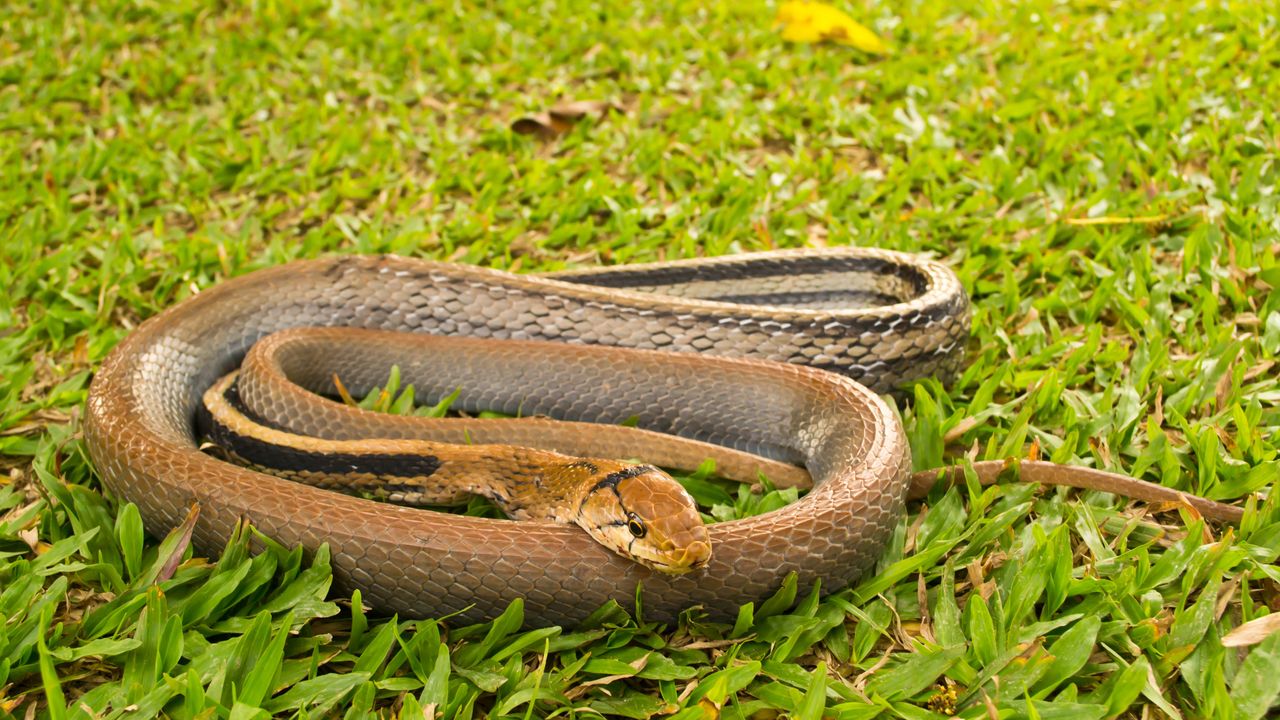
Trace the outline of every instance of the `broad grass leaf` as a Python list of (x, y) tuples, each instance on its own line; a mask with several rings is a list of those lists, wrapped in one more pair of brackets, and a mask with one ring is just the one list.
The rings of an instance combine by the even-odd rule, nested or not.
[(984, 665), (988, 665), (994, 662), (1000, 651), (1000, 643), (994, 621), (990, 612), (987, 601), (980, 595), (975, 593), (970, 596), (966, 604), (967, 626), (970, 643), (978, 661)]
[(88, 532), (61, 540), (55, 543), (36, 558), (31, 567), (35, 573), (45, 575), (54, 573), (50, 571), (57, 564), (78, 552), (84, 553), (86, 544), (98, 533), (98, 528), (91, 528)]
[(897, 561), (865, 580), (855, 587), (854, 598), (856, 602), (864, 602), (892, 587), (905, 578), (928, 568), (936, 567), (949, 550), (967, 539), (978, 525), (973, 525), (964, 531), (948, 538), (939, 537), (927, 547), (921, 547), (916, 553)]
[(717, 506), (731, 506), (734, 498), (725, 490), (707, 479), (695, 476), (685, 476), (678, 479), (680, 483), (699, 505), (708, 507)]
[(569, 633), (558, 634), (550, 639), (547, 651), (554, 653), (577, 648), (590, 644), (609, 634), (607, 629), (595, 629)]
[(756, 625), (756, 633), (759, 640), (776, 644), (818, 625), (818, 619), (796, 615), (779, 615), (764, 619)]
[(135, 649), (141, 645), (141, 641), (135, 638), (129, 638), (113, 639), (105, 638), (91, 641), (83, 645), (75, 647), (58, 647), (51, 650), (51, 655), (61, 662), (73, 662), (86, 657), (93, 657), (104, 658), (117, 656)]
[(353, 591), (351, 602), (351, 619), (347, 645), (349, 649), (362, 647), (363, 637), (368, 628), (368, 619), (364, 607), (361, 590), (357, 589)]
[[(271, 642), (271, 615), (264, 611), (256, 615), (249, 629), (235, 641), (231, 653), (221, 671), (221, 676), (210, 683), (209, 693), (219, 698), (220, 702), (225, 705), (232, 705), (255, 672), (256, 665)], [(269, 672), (275, 673), (279, 668), (272, 668)]]
[[(424, 620), (417, 624), (415, 629), (408, 639), (397, 633), (397, 638), (404, 654), (404, 658), (413, 674), (418, 679), (425, 683), (430, 673), (430, 667), (435, 663), (435, 654), (440, 646), (440, 629), (435, 620)], [(354, 605), (351, 610), (356, 610)]]
[(252, 671), (245, 681), (237, 700), (252, 706), (257, 706), (271, 696), (280, 675), (284, 656), (284, 649), (292, 623), (292, 616), (288, 615), (283, 621), (265, 649), (256, 659)]
[[(452, 669), (455, 673), (486, 693), (493, 693), (508, 682), (507, 676), (485, 669), (480, 669), (468, 666), (458, 665)], [(496, 667), (495, 664), (489, 667)]]
[(733, 627), (729, 637), (734, 638), (738, 638), (742, 637), (751, 631), (754, 626), (754, 602), (748, 602), (740, 607)]
[(366, 646), (362, 650), (354, 665), (354, 671), (369, 673), (370, 677), (377, 678), (379, 670), (386, 661), (391, 650), (397, 644), (398, 634), (398, 625), (394, 615), (390, 621), (383, 624), (373, 635)]
[(332, 569), (330, 563), (330, 552), (328, 544), (324, 543), (314, 552), (310, 565), (285, 586), (279, 589), (262, 604), (262, 609), (275, 613), (291, 610), (298, 621), (312, 618), (327, 617), (337, 614), (338, 610), (337, 604), (325, 600), (332, 582)]
[(591, 659), (583, 666), (583, 672), (588, 674), (610, 676), (631, 676), (636, 673), (636, 669), (622, 659), (601, 657)]
[(747, 663), (715, 672), (704, 678), (690, 696), (688, 702), (692, 704), (700, 700), (706, 699), (718, 707), (723, 705), (728, 698), (749, 685), (761, 673), (761, 662), (753, 661)]
[(463, 628), (452, 634), (459, 639), (473, 637), (481, 632), (485, 633), (483, 639), (479, 642), (465, 644), (456, 650), (454, 659), (461, 673), (464, 668), (473, 668), (482, 666), (486, 660), (490, 660), (498, 644), (520, 629), (524, 622), (523, 603), (522, 598), (516, 598), (508, 606), (501, 615), (490, 623), (482, 623)]
[(198, 623), (213, 624), (229, 606), (228, 600), (237, 590), (241, 582), (251, 569), (251, 562), (243, 559), (236, 565), (232, 565), (230, 559), (225, 559), (219, 563), (219, 573), (207, 581), (199, 594), (184, 604), (180, 609), (185, 627), (190, 627)]
[(916, 548), (921, 549), (928, 548), (936, 541), (954, 537), (961, 534), (966, 520), (966, 513), (959, 492), (956, 488), (950, 488), (938, 503), (929, 508), (929, 513), (921, 524), (916, 539)]
[(867, 657), (879, 640), (886, 635), (894, 614), (892, 608), (883, 601), (877, 601), (861, 610), (851, 605), (843, 608), (857, 619), (852, 642), (854, 661), (860, 661)]
[(344, 720), (363, 720), (372, 716), (371, 710), (376, 696), (377, 688), (373, 682), (369, 681), (360, 686), (353, 695), (346, 712), (343, 716)]
[(793, 716), (797, 720), (821, 720), (826, 703), (827, 668), (825, 662), (819, 662), (811, 675), (811, 683), (807, 689), (799, 707)]
[(1280, 683), (1276, 682), (1280, 674), (1280, 633), (1273, 632), (1268, 638), (1253, 648), (1237, 672), (1231, 684), (1231, 699), (1240, 717), (1250, 720), (1254, 720), (1264, 717), (1272, 707), (1276, 707), (1280, 698)]
[(228, 717), (229, 720), (268, 720), (272, 716), (268, 712), (251, 704), (237, 700), (234, 704)]
[(451, 661), (448, 646), (439, 642), (433, 666), (421, 692), (419, 699), (426, 706), (446, 707), (449, 697), (449, 680), (451, 668)]
[(966, 652), (964, 647), (938, 648), (920, 647), (903, 662), (892, 668), (880, 671), (867, 683), (867, 693), (893, 700), (909, 698), (929, 687), (959, 658)]
[(1015, 703), (1026, 696), (1029, 689), (1045, 675), (1053, 663), (1053, 659), (1042, 647), (1034, 647), (1022, 654), (1014, 657), (1000, 670), (997, 694), (998, 702), (1006, 704)]
[(412, 718), (416, 720), (419, 718), (434, 717), (434, 708), (429, 712), (426, 711), (416, 697), (407, 693), (401, 696), (401, 709), (398, 718), (407, 719)]
[(1037, 717), (1041, 720), (1100, 720), (1108, 716), (1108, 708), (1104, 705), (1056, 701), (1048, 702), (1032, 699), (1028, 703), (1030, 709), (1034, 711), (1034, 715), (1028, 713), (1028, 717)]
[(1178, 663), (1194, 650), (1214, 621), (1218, 593), (1221, 585), (1213, 584), (1204, 589), (1194, 604), (1177, 614), (1167, 637), (1165, 646), (1166, 650), (1163, 662), (1172, 665)]
[(634, 692), (628, 692), (618, 697), (601, 697), (593, 698), (584, 705), (583, 709), (597, 712), (604, 716), (616, 716), (644, 720), (658, 714), (665, 714), (670, 712), (675, 708), (661, 698)]
[(949, 558), (943, 570), (941, 584), (932, 609), (933, 628), (936, 639), (944, 646), (952, 646), (963, 645), (967, 642), (961, 622), (961, 614), (955, 596), (955, 579), (953, 560)]
[(695, 668), (678, 663), (665, 655), (645, 648), (633, 645), (609, 651), (588, 661), (583, 668), (584, 673), (595, 675), (611, 675), (634, 676), (654, 680), (686, 680), (696, 677), (698, 673)]
[(178, 659), (182, 651), (181, 626), (179, 617), (170, 613), (165, 596), (158, 588), (153, 588), (147, 593), (145, 607), (140, 614), (135, 633), (138, 646), (125, 657), (122, 685), (130, 702), (140, 701), (165, 672), (169, 670)]
[(794, 605), (797, 592), (798, 576), (793, 572), (788, 574), (779, 590), (772, 596), (763, 602), (760, 607), (755, 613), (756, 620), (759, 621), (770, 616), (780, 614)]
[(1086, 664), (1093, 650), (1102, 621), (1095, 615), (1087, 615), (1065, 632), (1047, 648), (1054, 659), (1049, 668), (1036, 685), (1037, 694), (1047, 693), (1072, 677)]
[(131, 503), (125, 503), (118, 512), (115, 530), (128, 579), (132, 580), (138, 577), (142, 568), (144, 545), (144, 533), (141, 519), (137, 506)]
[(65, 702), (65, 698), (52, 656), (46, 644), (45, 631), (50, 625), (52, 621), (52, 607), (47, 605), (41, 615), (41, 622), (36, 634), (36, 641), (41, 679), (44, 691), (47, 711), (51, 720), (61, 720), (66, 717), (67, 710)]
[(928, 709), (916, 706), (907, 702), (894, 702), (891, 707), (896, 717), (905, 720), (939, 720), (946, 717), (938, 714)]
[(185, 686), (182, 691), (184, 708), (188, 717), (194, 717), (208, 706), (209, 702), (205, 694), (204, 687), (198, 674), (192, 669), (188, 669), (184, 676)]
[(369, 673), (352, 672), (345, 674), (328, 674), (300, 682), (285, 692), (264, 704), (264, 708), (273, 714), (304, 709), (311, 710), (313, 716), (319, 716), (345, 699), (349, 694), (369, 680)]
[(0, 615), (8, 618), (11, 622), (15, 619), (33, 603), (37, 593), (43, 590), (43, 578), (33, 573), (28, 573), (19, 575), (0, 591)]
[(1011, 560), (1005, 569), (1009, 570), (1010, 585), (1005, 603), (1005, 627), (1016, 627), (1028, 618), (1033, 618), (1035, 607), (1041, 596), (1047, 583), (1048, 566), (1045, 562), (1045, 555), (1038, 546), (1035, 551), (1031, 552), (1026, 560)]
[(493, 654), (490, 659), (501, 661), (524, 650), (529, 647), (559, 635), (562, 630), (557, 626), (542, 628), (525, 633), (519, 636)]
[(1136, 661), (1111, 675), (1103, 684), (1083, 699), (1089, 702), (1094, 702), (1107, 705), (1107, 717), (1116, 717), (1129, 708), (1142, 692), (1147, 683), (1150, 665), (1145, 656), (1140, 656)]
[(562, 696), (546, 688), (534, 687), (527, 687), (516, 691), (502, 701), (495, 709), (494, 716), (500, 717), (509, 715), (514, 709), (527, 704), (531, 713), (534, 706), (539, 700), (548, 701), (552, 703), (563, 702)]

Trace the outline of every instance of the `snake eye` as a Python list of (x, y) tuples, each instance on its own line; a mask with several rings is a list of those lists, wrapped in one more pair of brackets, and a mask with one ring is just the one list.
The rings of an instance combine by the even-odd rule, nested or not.
[(637, 538), (643, 538), (647, 531), (646, 525), (633, 513), (628, 514), (627, 528), (632, 535)]

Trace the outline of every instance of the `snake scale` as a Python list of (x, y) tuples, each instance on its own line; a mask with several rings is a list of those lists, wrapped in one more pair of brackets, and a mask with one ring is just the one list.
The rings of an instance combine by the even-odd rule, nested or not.
[[(940, 263), (886, 250), (845, 248), (787, 251), (530, 275), (389, 256), (355, 256), (296, 262), (243, 275), (194, 296), (144, 323), (111, 352), (91, 384), (86, 424), (87, 446), (109, 488), (138, 505), (148, 530), (158, 534), (178, 525), (194, 503), (202, 508), (192, 538), (201, 552), (217, 553), (243, 518), (284, 545), (330, 546), (336, 580), (378, 609), (415, 617), (492, 618), (519, 596), (531, 624), (573, 624), (610, 599), (630, 608), (641, 585), (646, 618), (666, 620), (695, 605), (717, 618), (732, 617), (741, 604), (769, 597), (792, 571), (802, 587), (845, 588), (875, 563), (900, 515), (911, 483), (909, 449), (897, 416), (878, 395), (919, 377), (952, 378), (961, 366), (969, 327), (969, 299), (954, 274)], [(731, 475), (750, 478), (756, 455), (762, 467), (802, 466), (815, 485), (803, 499), (769, 514), (708, 526), (714, 552), (706, 566), (682, 575), (667, 575), (614, 555), (577, 528), (547, 521), (508, 521), (430, 512), (342, 495), (225, 463), (199, 450), (194, 421), (204, 393), (261, 339), (291, 328), (332, 328), (324, 367), (305, 359), (299, 384), (315, 391), (334, 372), (356, 392), (372, 389), (398, 363), (406, 381), (437, 396), (461, 389), (457, 410), (493, 410), (530, 417), (495, 433), (502, 442), (548, 431), (551, 438), (528, 443), (571, 452), (661, 454), (673, 468), (696, 464), (699, 447), (713, 448)], [(301, 399), (307, 388), (285, 384), (258, 391), (268, 404), (307, 409), (308, 432), (339, 440), (405, 435), (399, 419)], [(1023, 463), (1024, 479), (1105, 489), (1151, 499), (1189, 501), (1207, 515), (1232, 519), (1238, 510), (1095, 470), (1070, 475), (1047, 463)], [(994, 479), (999, 463), (982, 463), (982, 480)], [(454, 440), (489, 430), (479, 420)], [(639, 425), (635, 431), (613, 425), (627, 419)]]

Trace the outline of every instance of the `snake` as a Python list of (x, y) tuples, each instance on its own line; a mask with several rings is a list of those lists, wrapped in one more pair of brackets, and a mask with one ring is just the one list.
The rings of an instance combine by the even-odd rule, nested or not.
[[(970, 298), (947, 265), (921, 256), (874, 248), (845, 247), (779, 251), (529, 274), (388, 255), (337, 256), (287, 263), (228, 279), (148, 319), (111, 350), (93, 379), (86, 404), (85, 444), (108, 490), (135, 504), (151, 534), (168, 533), (199, 507), (191, 538), (197, 550), (215, 555), (245, 522), (284, 545), (329, 550), (335, 581), (378, 610), (410, 617), (494, 618), (520, 598), (528, 624), (574, 625), (610, 601), (663, 622), (694, 608), (715, 619), (733, 619), (742, 605), (768, 599), (794, 574), (798, 589), (838, 590), (857, 582), (879, 559), (910, 497), (919, 497), (952, 470), (913, 474), (909, 444), (892, 400), (910, 382), (932, 376), (949, 383), (962, 368), (970, 326)], [(463, 492), (507, 493), (458, 480), (504, 456), (525, 487), (554, 484), (549, 512), (527, 513), (513, 500), (514, 520), (441, 513), (340, 492), (304, 474), (365, 473), (384, 498), (430, 504)], [(766, 514), (703, 526), (658, 466), (690, 470), (709, 456), (726, 478), (749, 480), (761, 474), (785, 484), (812, 486), (801, 499)], [(1012, 464), (1024, 481), (1089, 488), (1188, 507), (1212, 519), (1238, 521), (1241, 510), (1162, 486), (1091, 468), (1071, 468), (1032, 459), (972, 463), (980, 483), (994, 482)], [(458, 395), (453, 408), (471, 416), (437, 421), (367, 412), (323, 396), (337, 376), (350, 393), (370, 393), (393, 367), (426, 396)], [(215, 440), (239, 435), (239, 465), (206, 451), (202, 440), (212, 427)], [(283, 449), (303, 461), (292, 475), (263, 473)], [(381, 457), (381, 470), (361, 471), (354, 455)], [(659, 550), (623, 552), (640, 535)], [(486, 409), (518, 418), (473, 417)]]

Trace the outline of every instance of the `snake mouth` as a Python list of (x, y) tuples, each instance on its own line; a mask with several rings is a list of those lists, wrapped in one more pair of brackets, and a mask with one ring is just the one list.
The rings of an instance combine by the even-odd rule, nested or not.
[(687, 565), (692, 571), (706, 567), (709, 563), (711, 558), (711, 547), (709, 543), (701, 541), (697, 541), (692, 543), (686, 548), (682, 558), (683, 563)]
[(662, 563), (659, 569), (670, 574), (683, 574), (703, 569), (709, 564), (711, 557), (711, 547), (709, 543), (702, 541), (695, 541), (686, 546), (683, 552), (670, 563)]
[(663, 557), (635, 558), (640, 564), (660, 573), (671, 575), (681, 575), (704, 569), (709, 564), (711, 557), (711, 547), (709, 543), (702, 541), (696, 541), (686, 546), (679, 554), (672, 552)]

